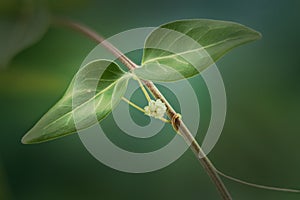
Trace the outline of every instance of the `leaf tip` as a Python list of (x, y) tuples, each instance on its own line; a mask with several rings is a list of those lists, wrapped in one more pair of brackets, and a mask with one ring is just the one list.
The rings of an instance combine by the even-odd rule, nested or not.
[(34, 144), (39, 142), (38, 138), (31, 130), (29, 131), (22, 137), (21, 142), (23, 144)]
[(247, 29), (250, 31), (250, 32), (252, 36), (253, 41), (258, 40), (262, 38), (262, 34), (260, 32), (250, 28)]
[(263, 37), (261, 33), (257, 31), (254, 31), (256, 35), (256, 40), (258, 40), (262, 38)]
[(23, 144), (32, 144), (31, 140), (29, 139), (28, 134), (26, 134), (22, 137), (21, 142)]

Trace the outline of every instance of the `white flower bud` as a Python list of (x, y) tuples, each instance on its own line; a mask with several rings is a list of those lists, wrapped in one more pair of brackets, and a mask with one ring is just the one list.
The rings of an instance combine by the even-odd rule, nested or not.
[(144, 107), (145, 113), (147, 115), (151, 116), (155, 118), (162, 118), (164, 115), (167, 109), (164, 103), (159, 99), (155, 100), (157, 101), (152, 100), (147, 104), (149, 105)]

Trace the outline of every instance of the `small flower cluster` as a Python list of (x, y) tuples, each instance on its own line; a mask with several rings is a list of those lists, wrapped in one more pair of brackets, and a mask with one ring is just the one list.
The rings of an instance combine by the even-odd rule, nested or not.
[(152, 100), (147, 104), (149, 105), (144, 107), (145, 113), (146, 115), (156, 118), (162, 118), (164, 115), (167, 109), (164, 103), (159, 99), (155, 100), (157, 101)]

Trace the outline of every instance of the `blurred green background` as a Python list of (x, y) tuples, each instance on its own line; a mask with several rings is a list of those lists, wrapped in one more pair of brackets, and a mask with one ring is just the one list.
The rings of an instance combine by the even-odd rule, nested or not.
[[(283, 187), (300, 188), (300, 161), (299, 157), (300, 125), (300, 65), (299, 47), (300, 43), (300, 1), (294, 0), (282, 1), (278, 0), (244, 1), (233, 0), (225, 1), (216, 0), (172, 1), (122, 1), (118, 0), (104, 1), (50, 1), (50, 7), (54, 13), (72, 18), (88, 25), (107, 37), (128, 29), (139, 27), (156, 26), (173, 20), (189, 18), (208, 18), (235, 21), (262, 32), (263, 39), (232, 51), (217, 63), (223, 77), (227, 93), (228, 107), (226, 122), (221, 138), (209, 156), (220, 170), (233, 176), (256, 183)], [(143, 174), (130, 174), (117, 171), (105, 166), (92, 157), (84, 147), (76, 134), (58, 140), (36, 145), (24, 145), (19, 141), (25, 133), (61, 96), (86, 55), (94, 48), (95, 44), (77, 33), (52, 26), (40, 42), (17, 55), (9, 65), (0, 71), (0, 121), (1, 125), (0, 138), (0, 200), (17, 199), (24, 200), (46, 199), (201, 199), (219, 199), (215, 189), (200, 165), (189, 150), (179, 159), (168, 167), (155, 172)], [(224, 180), (234, 199), (250, 200), (255, 199), (300, 199), (300, 195), (257, 189)], [(201, 141), (209, 118), (209, 100), (203, 83), (199, 78), (191, 80), (200, 100), (202, 99), (203, 123), (197, 137)], [(13, 13), (18, 1), (1, 1), (1, 17)], [(120, 145), (129, 146), (133, 150), (140, 145), (127, 138), (110, 136)], [(109, 116), (104, 122), (105, 127), (115, 123)], [(140, 124), (146, 123), (141, 116)], [(118, 131), (111, 135), (122, 135)], [(151, 148), (151, 143), (147, 143), (147, 148)], [(132, 110), (133, 115), (140, 115)], [(173, 97), (170, 93), (167, 98)]]

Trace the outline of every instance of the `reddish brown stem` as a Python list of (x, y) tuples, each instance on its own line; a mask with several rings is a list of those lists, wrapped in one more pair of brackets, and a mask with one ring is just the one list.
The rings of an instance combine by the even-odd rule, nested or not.
[[(166, 105), (167, 109), (167, 113), (169, 117), (172, 121), (174, 129), (180, 133), (184, 139), (196, 156), (211, 179), (217, 189), (223, 200), (230, 200), (232, 199), (230, 194), (220, 178), (216, 169), (209, 159), (205, 154), (198, 143), (188, 129), (182, 120), (175, 111), (165, 98), (153, 83), (152, 81), (143, 80), (144, 83), (151, 92), (156, 98), (161, 100)], [(105, 40), (104, 38), (94, 31), (87, 27), (78, 23), (69, 20), (63, 19), (55, 19), (54, 21), (56, 25), (60, 25), (71, 29), (83, 34), (89, 38), (99, 43), (109, 50), (112, 54), (116, 56), (129, 70), (133, 70), (138, 67), (137, 65), (110, 43)]]

